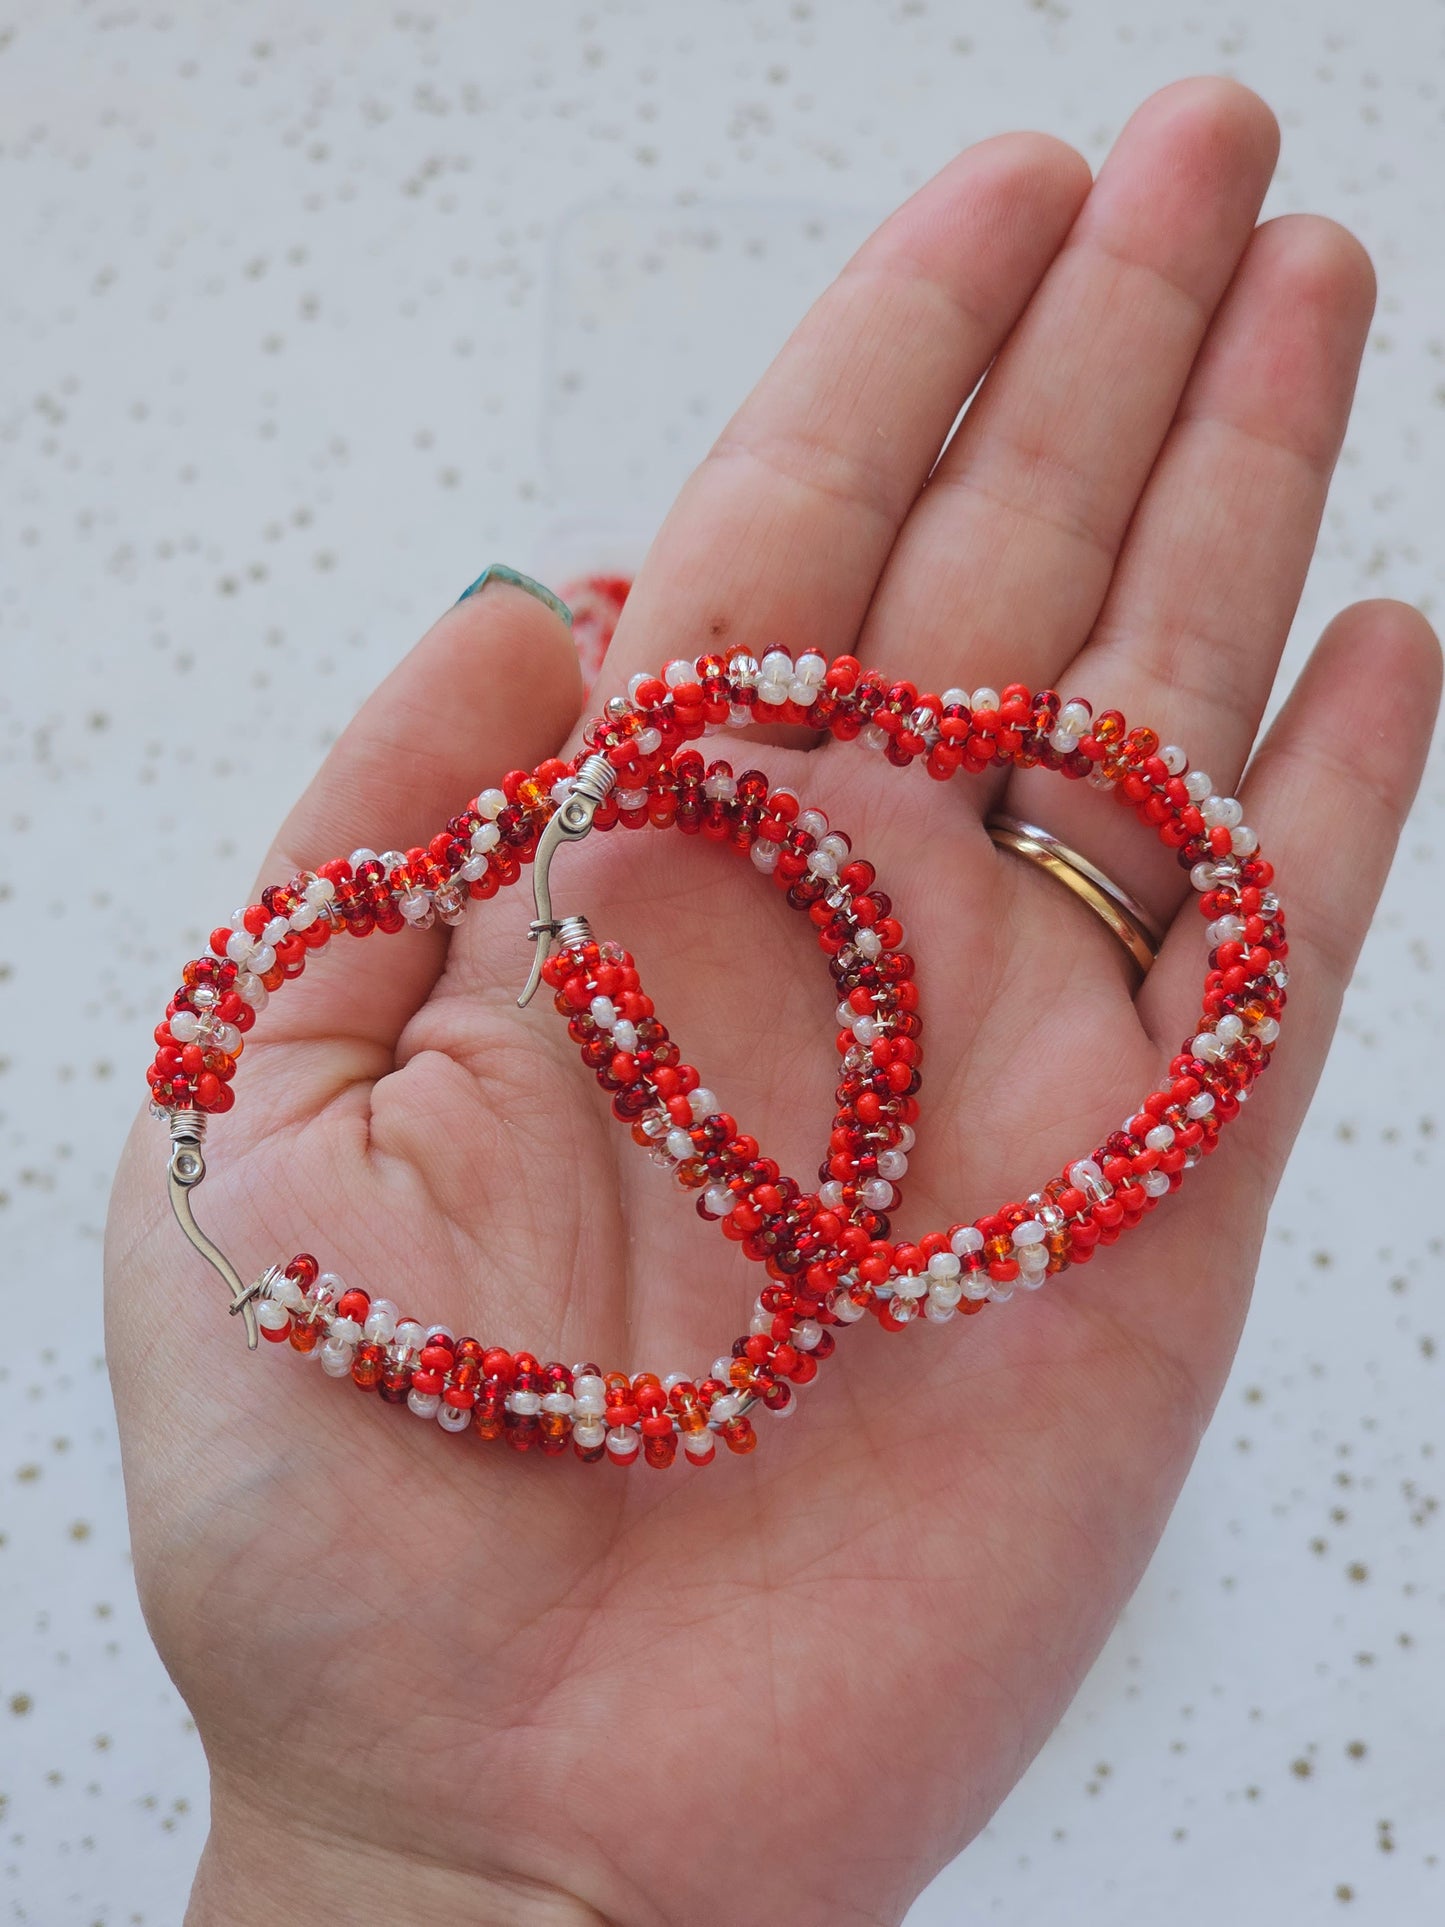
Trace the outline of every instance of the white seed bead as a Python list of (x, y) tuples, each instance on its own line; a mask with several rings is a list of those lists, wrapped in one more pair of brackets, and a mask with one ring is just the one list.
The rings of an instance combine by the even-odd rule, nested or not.
[(426, 1330), (417, 1320), (408, 1319), (397, 1323), (393, 1341), (403, 1351), (420, 1351), (426, 1343)]
[(505, 1404), (508, 1409), (521, 1416), (534, 1416), (542, 1409), (542, 1396), (534, 1391), (512, 1390), (506, 1395)]
[(273, 1299), (263, 1298), (256, 1303), (255, 1308), (257, 1321), (261, 1328), (268, 1330), (284, 1330), (290, 1321), (290, 1314), (286, 1307)]
[(1200, 813), (1209, 828), (1222, 827), (1232, 829), (1242, 821), (1242, 806), (1236, 798), (1211, 794), (1199, 804)]
[(1146, 1133), (1144, 1142), (1147, 1149), (1160, 1152), (1167, 1151), (1174, 1143), (1174, 1132), (1171, 1127), (1161, 1124), (1151, 1129)]
[(1242, 938), (1245, 927), (1244, 921), (1233, 914), (1228, 914), (1215, 920), (1206, 926), (1206, 939), (1212, 947), (1228, 942), (1237, 942)]
[(350, 1372), (354, 1355), (353, 1348), (348, 1345), (337, 1346), (328, 1342), (319, 1349), (319, 1357), (323, 1371), (328, 1375), (334, 1377), (347, 1376)]
[(388, 1343), (394, 1335), (399, 1314), (396, 1304), (383, 1298), (376, 1298), (371, 1301), (363, 1329), (364, 1338), (371, 1343)]
[(1042, 1245), (1046, 1237), (1045, 1227), (1036, 1220), (1026, 1220), (1013, 1229), (1011, 1236), (1014, 1247), (1021, 1250)]
[(1153, 1171), (1145, 1174), (1142, 1183), (1147, 1195), (1155, 1197), (1163, 1196), (1170, 1190), (1170, 1180), (1167, 1174), (1159, 1171)]
[(193, 1011), (176, 1011), (169, 1020), (169, 1026), (172, 1037), (179, 1043), (184, 1044), (194, 1041), (199, 1030), (199, 1020)]
[(696, 667), (695, 662), (679, 658), (671, 661), (665, 666), (663, 679), (667, 687), (674, 688), (697, 680)]
[(1218, 1036), (1212, 1032), (1202, 1032), (1194, 1037), (1191, 1044), (1191, 1054), (1206, 1062), (1216, 1061), (1222, 1054), (1223, 1047)]
[(1188, 760), (1185, 752), (1179, 745), (1163, 745), (1157, 753), (1167, 772), (1172, 776), (1181, 775), (1186, 769)]
[(350, 1318), (338, 1318), (332, 1321), (328, 1342), (335, 1345), (353, 1346), (361, 1341), (363, 1333), (361, 1322)]
[(1087, 732), (1092, 722), (1092, 707), (1088, 702), (1078, 699), (1071, 699), (1062, 706), (1058, 720), (1058, 726), (1072, 731), (1081, 736)]
[(885, 1180), (874, 1178), (865, 1181), (859, 1191), (864, 1203), (870, 1210), (885, 1211), (892, 1205), (894, 1197), (893, 1186)]
[(751, 861), (763, 873), (770, 874), (775, 870), (780, 853), (780, 845), (767, 839), (757, 838), (752, 845), (750, 853)]
[(681, 1162), (694, 1157), (695, 1149), (691, 1135), (679, 1126), (668, 1131), (665, 1142), (668, 1153), (674, 1160)]
[(711, 1462), (715, 1456), (716, 1448), (714, 1434), (708, 1428), (695, 1432), (685, 1432), (682, 1436), (683, 1449), (686, 1456), (696, 1464), (705, 1464)]
[(623, 1425), (607, 1430), (605, 1439), (606, 1449), (610, 1456), (621, 1459), (630, 1459), (638, 1452), (641, 1442), (641, 1434), (635, 1427)]
[(1280, 1029), (1278, 1021), (1271, 1017), (1266, 1017), (1254, 1025), (1254, 1034), (1265, 1045), (1273, 1044), (1278, 1037)]
[(456, 1407), (440, 1399), (436, 1414), (436, 1420), (443, 1430), (452, 1433), (458, 1433), (466, 1429), (472, 1419), (472, 1410), (468, 1407)]
[(798, 1350), (811, 1351), (821, 1342), (824, 1327), (815, 1319), (802, 1319), (795, 1327), (791, 1336), (791, 1342)]
[(958, 1277), (961, 1271), (960, 1257), (951, 1252), (939, 1252), (929, 1258), (927, 1268), (930, 1279), (947, 1281)]
[(974, 690), (969, 699), (969, 707), (975, 710), (997, 710), (1001, 700), (999, 691), (987, 686), (983, 686)]
[(589, 1415), (579, 1418), (572, 1426), (572, 1436), (574, 1443), (587, 1451), (604, 1444), (606, 1437), (606, 1428), (599, 1418)]
[(1191, 801), (1201, 805), (1213, 792), (1213, 781), (1205, 771), (1195, 769), (1187, 773), (1184, 778), (1186, 793)]
[(268, 1295), (271, 1300), (289, 1310), (297, 1310), (303, 1306), (305, 1295), (301, 1287), (295, 1280), (283, 1275), (274, 1280), (268, 1288)]
[(713, 1422), (720, 1424), (737, 1416), (741, 1409), (743, 1401), (738, 1393), (726, 1393), (718, 1396), (711, 1406), (709, 1416)]
[(612, 1040), (619, 1050), (629, 1053), (637, 1049), (638, 1039), (636, 1027), (630, 1020), (618, 1018), (612, 1029)]
[(1258, 848), (1259, 838), (1252, 828), (1242, 824), (1231, 829), (1231, 849), (1236, 856), (1245, 857), (1253, 855)]
[(424, 1393), (413, 1388), (408, 1394), (406, 1402), (410, 1411), (420, 1419), (434, 1419), (441, 1403), (440, 1395), (435, 1393)]
[(964, 1226), (954, 1232), (950, 1240), (951, 1249), (957, 1255), (961, 1257), (983, 1250), (984, 1241), (982, 1233), (972, 1226)]

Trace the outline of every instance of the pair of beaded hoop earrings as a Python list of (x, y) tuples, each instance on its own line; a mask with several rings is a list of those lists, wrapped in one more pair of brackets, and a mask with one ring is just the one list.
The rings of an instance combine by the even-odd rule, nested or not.
[[(169, 1198), (186, 1236), (224, 1279), (249, 1335), (319, 1358), (323, 1370), (445, 1429), (590, 1462), (710, 1462), (719, 1440), (739, 1455), (755, 1448), (754, 1407), (785, 1415), (835, 1347), (837, 1331), (871, 1314), (889, 1331), (976, 1313), (1093, 1256), (1143, 1219), (1215, 1145), (1271, 1056), (1285, 999), (1287, 941), (1271, 868), (1233, 800), (1149, 729), (1024, 686), (933, 695), (839, 657), (737, 650), (671, 662), (607, 703), (572, 761), (552, 759), (480, 793), (424, 847), (339, 858), (276, 886), (211, 934), (209, 954), (188, 962), (160, 1025), (148, 1077), (154, 1113), (170, 1122)], [(620, 1123), (767, 1276), (747, 1331), (702, 1375), (631, 1373), (545, 1361), (420, 1321), (299, 1254), (247, 1284), (196, 1224), (189, 1195), (206, 1173), (201, 1145), (208, 1117), (229, 1110), (244, 1039), (273, 995), (334, 939), (458, 923), (469, 906), (515, 884), (533, 865), (536, 957), (521, 1004), (543, 983)], [(919, 985), (891, 902), (845, 835), (788, 790), (687, 747), (706, 733), (757, 723), (801, 725), (861, 744), (901, 768), (921, 758), (930, 777), (1039, 766), (1114, 794), (1187, 868), (1209, 928), (1201, 1017), (1163, 1078), (1119, 1129), (1022, 1199), (906, 1243), (889, 1236), (918, 1121), (922, 1062)], [(583, 916), (553, 917), (548, 868), (558, 846), (596, 831), (651, 826), (722, 841), (769, 877), (814, 926), (838, 996), (838, 1107), (815, 1188), (785, 1176), (685, 1061), (620, 945), (597, 941)], [(994, 840), (1043, 863), (1105, 917), (1145, 968), (1153, 957), (1146, 917), (1108, 878), (1042, 830), (996, 817)]]

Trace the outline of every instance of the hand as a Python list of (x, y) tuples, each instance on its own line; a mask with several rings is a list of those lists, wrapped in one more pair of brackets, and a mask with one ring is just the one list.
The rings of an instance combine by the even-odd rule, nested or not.
[[(1374, 602), (1338, 616), (1261, 741), (1260, 719), (1305, 575), (1372, 308), (1370, 264), (1343, 230), (1306, 216), (1254, 224), (1277, 148), (1268, 110), (1231, 83), (1171, 86), (1137, 113), (1093, 186), (1078, 155), (1035, 134), (987, 141), (952, 163), (882, 226), (817, 304), (680, 496), (636, 581), (603, 684), (720, 642), (853, 652), (924, 687), (1021, 681), (1123, 708), (1240, 795), (1278, 873), (1292, 937), (1289, 1018), (1272, 1068), (1219, 1152), (1127, 1242), (1030, 1297), (940, 1330), (855, 1334), (785, 1429), (762, 1417), (756, 1455), (664, 1475), (525, 1458), (388, 1413), (285, 1352), (253, 1360), (163, 1201), (164, 1133), (139, 1120), (118, 1174), (108, 1239), (109, 1333), (140, 1593), (158, 1647), (196, 1717), (213, 1773), (213, 1822), (189, 1917), (195, 1922), (460, 1920), (750, 1924), (891, 1922), (988, 1818), (1056, 1722), (1147, 1562), (1221, 1387), (1244, 1315), (1268, 1206), (1315, 1081), (1424, 756), (1439, 689), (1438, 645), (1412, 609)], [(546, 1004), (514, 1008), (529, 961), (523, 886), (445, 931), (334, 945), (253, 1031), (198, 1212), (249, 1273), (301, 1249), (406, 1309), (542, 1357), (697, 1371), (744, 1326), (759, 1280), (620, 1131)], [(745, 736), (716, 745), (829, 811), (900, 907), (926, 1001), (924, 1112), (898, 1230), (918, 1234), (1027, 1192), (1133, 1108), (1196, 1019), (1205, 943), (1184, 874), (1108, 800), (1035, 771), (1008, 783), (1008, 807), (1054, 829), (1177, 927), (1137, 997), (1122, 946), (1065, 891), (985, 837), (988, 780), (901, 774), (850, 746), (770, 747)], [(805, 1183), (818, 1167), (832, 1110), (831, 985), (808, 938), (751, 868), (691, 839), (613, 835), (558, 859), (558, 897), (633, 950), (665, 1021), (729, 1107)], [(558, 750), (577, 725), (581, 688), (562, 623), (514, 587), (493, 587), (445, 615), (361, 711), (282, 830), (262, 883), (349, 850), (424, 838), (488, 781)]]

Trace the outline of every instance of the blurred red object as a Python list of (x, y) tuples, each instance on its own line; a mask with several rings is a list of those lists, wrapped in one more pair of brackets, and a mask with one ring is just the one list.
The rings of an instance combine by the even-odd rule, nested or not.
[(592, 574), (569, 580), (561, 585), (559, 593), (572, 612), (574, 636), (586, 686), (590, 691), (600, 671), (632, 583), (631, 577), (614, 574)]

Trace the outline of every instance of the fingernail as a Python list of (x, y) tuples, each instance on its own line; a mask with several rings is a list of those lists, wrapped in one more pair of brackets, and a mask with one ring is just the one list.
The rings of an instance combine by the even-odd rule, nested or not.
[(487, 566), (458, 599), (459, 603), (479, 593), (491, 581), (503, 581), (519, 588), (541, 602), (571, 627), (573, 622), (572, 612), (556, 593), (533, 578), (506, 564), (494, 563)]

